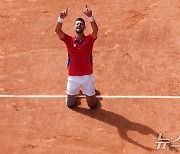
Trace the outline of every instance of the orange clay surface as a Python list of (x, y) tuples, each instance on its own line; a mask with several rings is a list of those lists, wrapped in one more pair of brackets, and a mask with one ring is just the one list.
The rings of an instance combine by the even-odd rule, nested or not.
[[(180, 0), (84, 0), (68, 0), (64, 1), (56, 0), (0, 0), (0, 94), (45, 95), (65, 95), (66, 91), (67, 71), (66, 67), (67, 61), (67, 54), (65, 44), (59, 40), (54, 31), (60, 12), (69, 6), (69, 13), (63, 24), (63, 31), (71, 35), (75, 35), (73, 30), (75, 17), (84, 17), (87, 27), (85, 34), (91, 33), (91, 27), (86, 16), (83, 13), (86, 3), (92, 11), (99, 28), (98, 38), (95, 43), (93, 52), (94, 58), (94, 72), (96, 79), (95, 86), (101, 95), (126, 95), (149, 96), (153, 95), (168, 96), (180, 96)], [(168, 138), (172, 141), (178, 138), (180, 134), (180, 99), (120, 99), (114, 98), (110, 99), (104, 98), (100, 100), (97, 109), (91, 111), (88, 107), (85, 99), (81, 99), (77, 105), (73, 110), (67, 108), (65, 104), (65, 98), (0, 98), (0, 154), (117, 154), (150, 154), (152, 153), (163, 154), (177, 153), (180, 148), (171, 148), (167, 146), (164, 151), (163, 149), (156, 150), (156, 143), (158, 135), (161, 131), (164, 137)], [(180, 144), (180, 141), (173, 144)]]

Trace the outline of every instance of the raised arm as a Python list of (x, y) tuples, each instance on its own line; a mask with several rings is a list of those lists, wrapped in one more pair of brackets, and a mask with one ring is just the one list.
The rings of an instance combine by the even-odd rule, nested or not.
[(89, 20), (91, 24), (92, 30), (92, 36), (95, 40), (97, 37), (98, 31), (98, 27), (95, 21), (93, 15), (92, 17), (92, 12), (87, 6), (86, 4), (86, 8), (84, 12), (84, 13), (88, 18), (89, 16)]
[(62, 30), (62, 24), (63, 20), (68, 14), (68, 6), (67, 9), (61, 12), (61, 13), (58, 19), (58, 22), (55, 29), (56, 34), (60, 37), (59, 38), (63, 39), (65, 35), (63, 31)]

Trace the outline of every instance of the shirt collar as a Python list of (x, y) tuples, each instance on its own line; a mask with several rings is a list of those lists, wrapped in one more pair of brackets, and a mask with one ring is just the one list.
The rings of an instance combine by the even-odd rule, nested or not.
[[(79, 42), (83, 42), (84, 41), (86, 36), (84, 35), (81, 41)], [(77, 39), (77, 38), (78, 37), (74, 36), (74, 42), (77, 41), (78, 43)]]

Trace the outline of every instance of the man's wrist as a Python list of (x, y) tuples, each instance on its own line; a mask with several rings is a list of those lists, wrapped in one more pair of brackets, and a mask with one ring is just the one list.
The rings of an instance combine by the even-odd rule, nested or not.
[(94, 21), (94, 17), (92, 16), (90, 17), (89, 18), (89, 22), (93, 22)]
[(64, 19), (59, 16), (58, 18), (58, 22), (60, 23), (64, 23), (63, 22)]

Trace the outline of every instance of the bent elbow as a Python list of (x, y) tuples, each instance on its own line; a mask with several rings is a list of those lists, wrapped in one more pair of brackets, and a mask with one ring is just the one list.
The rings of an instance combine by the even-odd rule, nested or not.
[(58, 34), (58, 30), (56, 29), (55, 28), (55, 33)]

